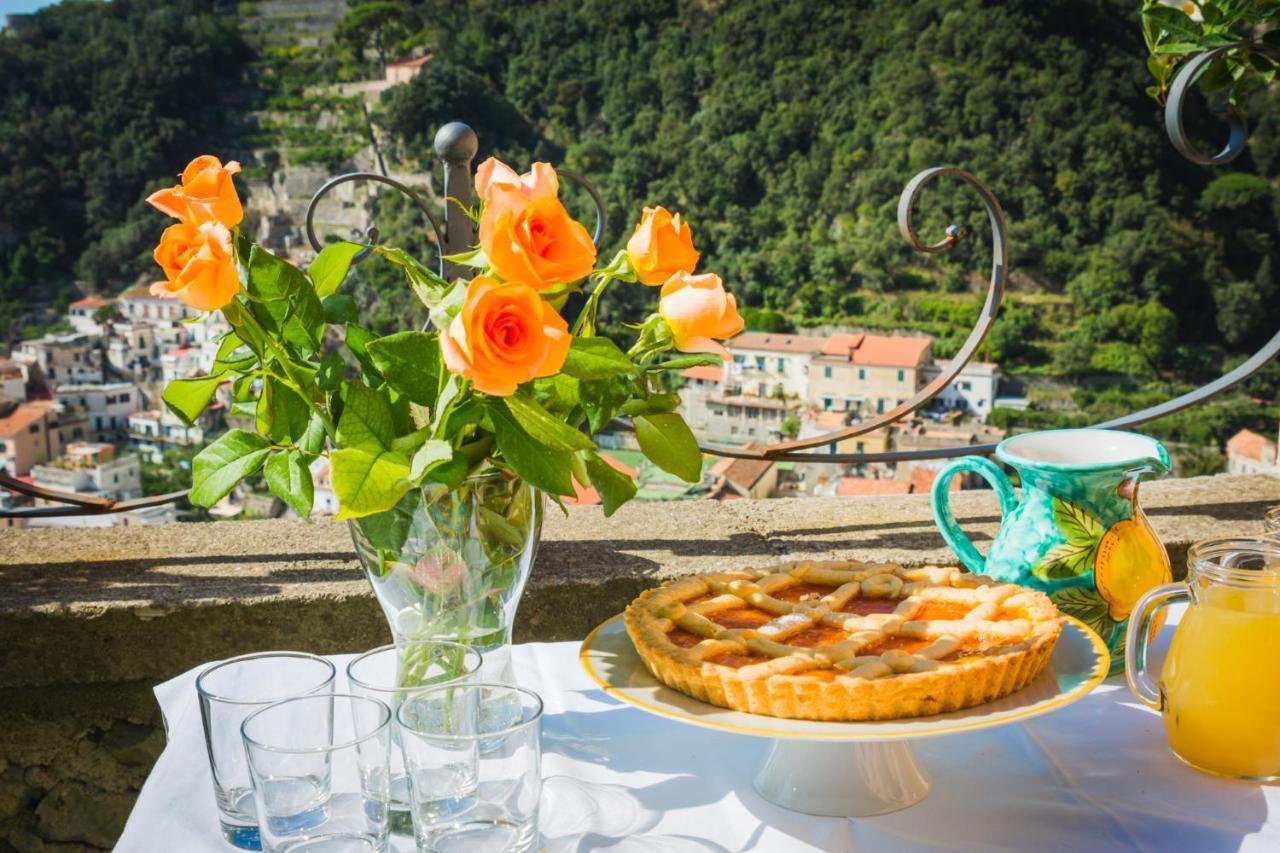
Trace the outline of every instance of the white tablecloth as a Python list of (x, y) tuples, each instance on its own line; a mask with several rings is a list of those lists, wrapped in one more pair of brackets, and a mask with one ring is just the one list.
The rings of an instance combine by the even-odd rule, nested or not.
[[(596, 688), (579, 666), (577, 643), (523, 644), (513, 650), (518, 681), (544, 697), (543, 745), (545, 782), (541, 826), (548, 851), (635, 851), (807, 851), (1000, 850), (1017, 851), (1150, 850), (1157, 851), (1280, 850), (1280, 787), (1222, 781), (1185, 768), (1168, 752), (1159, 715), (1140, 706), (1116, 678), (1073, 706), (1022, 724), (918, 742), (916, 753), (933, 778), (933, 790), (921, 804), (891, 815), (860, 819), (819, 818), (788, 811), (761, 799), (750, 782), (767, 741), (684, 725), (622, 704)], [(155, 688), (168, 727), (169, 743), (147, 781), (116, 850), (120, 852), (229, 853), (219, 834), (192, 670)], [(345, 657), (335, 657), (340, 673), (339, 691), (345, 687)]]

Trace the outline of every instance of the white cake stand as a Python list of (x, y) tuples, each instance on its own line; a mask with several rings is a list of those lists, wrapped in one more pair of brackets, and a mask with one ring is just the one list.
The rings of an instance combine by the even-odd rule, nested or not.
[(1108, 673), (1109, 655), (1101, 639), (1081, 622), (1069, 617), (1044, 673), (1026, 688), (1002, 699), (965, 710), (934, 716), (882, 722), (841, 723), (782, 719), (729, 710), (700, 701), (663, 685), (652, 676), (637, 654), (619, 615), (600, 625), (584, 640), (580, 655), (585, 671), (610, 695), (649, 712), (693, 725), (772, 740), (753, 781), (763, 798), (786, 808), (814, 815), (864, 817), (902, 810), (924, 799), (930, 788), (930, 778), (917, 762), (910, 746), (911, 740), (968, 732), (1025, 720), (1059, 709), (1087, 695)]

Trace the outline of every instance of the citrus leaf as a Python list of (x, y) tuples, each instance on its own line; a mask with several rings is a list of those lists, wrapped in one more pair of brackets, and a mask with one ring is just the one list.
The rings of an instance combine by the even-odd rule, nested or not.
[(604, 459), (594, 453), (588, 453), (584, 462), (592, 485), (597, 491), (601, 499), (605, 516), (611, 516), (615, 510), (635, 496), (637, 488), (632, 478), (615, 468)]
[(637, 442), (647, 458), (664, 470), (679, 477), (687, 482), (696, 483), (701, 479), (703, 458), (693, 434), (681, 416), (673, 413), (638, 415), (633, 421)]
[(340, 242), (326, 246), (309, 266), (307, 272), (311, 277), (316, 294), (322, 298), (335, 292), (346, 277), (355, 255), (365, 247), (351, 242)]
[(574, 337), (561, 370), (566, 374), (584, 380), (595, 380), (634, 373), (635, 367), (631, 361), (611, 339), (600, 337)]
[(297, 451), (274, 452), (264, 465), (264, 479), (272, 492), (287, 503), (304, 519), (310, 517), (313, 501), (313, 482), (310, 471), (301, 453)]
[(341, 507), (336, 519), (356, 518), (392, 509), (411, 486), (409, 480), (410, 462), (404, 455), (398, 452), (372, 450), (365, 447), (351, 447), (333, 451), (330, 455), (332, 487)]
[(383, 395), (361, 383), (357, 382), (349, 385), (342, 414), (337, 427), (337, 440), (344, 447), (363, 447), (373, 450), (388, 450), (396, 436), (389, 404)]
[(594, 449), (595, 445), (586, 435), (550, 414), (538, 403), (532, 399), (518, 393), (501, 401), (520, 426), (536, 441), (556, 450), (569, 451)]
[(237, 483), (258, 470), (271, 449), (266, 439), (254, 433), (238, 429), (231, 429), (195, 456), (193, 463), (193, 487), (189, 496), (190, 502), (198, 506), (210, 507), (226, 496)]
[(1081, 547), (1094, 547), (1106, 532), (1098, 518), (1079, 505), (1055, 497), (1053, 501), (1054, 521), (1060, 532), (1068, 542)]
[(1083, 622), (1102, 637), (1104, 641), (1109, 640), (1116, 623), (1110, 618), (1106, 601), (1091, 587), (1069, 587), (1050, 593), (1050, 598), (1059, 609)]

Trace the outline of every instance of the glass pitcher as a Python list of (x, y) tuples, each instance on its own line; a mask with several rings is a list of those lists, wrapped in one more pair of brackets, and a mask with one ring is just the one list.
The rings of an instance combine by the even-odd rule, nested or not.
[[(1196, 543), (1188, 551), (1188, 581), (1154, 588), (1137, 603), (1128, 626), (1126, 676), (1130, 689), (1142, 702), (1162, 713), (1169, 745), (1176, 756), (1194, 768), (1222, 776), (1253, 781), (1280, 781), (1280, 536), (1207, 539)], [(1176, 630), (1158, 681), (1153, 685), (1144, 669), (1153, 618), (1164, 605), (1185, 600), (1190, 603)]]

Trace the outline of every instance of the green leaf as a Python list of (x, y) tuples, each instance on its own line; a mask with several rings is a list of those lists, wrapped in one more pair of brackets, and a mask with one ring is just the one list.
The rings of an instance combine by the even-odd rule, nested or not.
[(1175, 8), (1162, 6), (1144, 8), (1142, 14), (1144, 18), (1152, 21), (1170, 35), (1183, 40), (1195, 40), (1203, 34), (1203, 28), (1180, 10)]
[(318, 348), (324, 324), (324, 311), (311, 283), (297, 268), (256, 245), (251, 252), (246, 288), (252, 297), (251, 310), (264, 326), (309, 354)]
[(333, 451), (330, 455), (332, 486), (340, 504), (338, 519), (357, 518), (392, 509), (409, 488), (409, 460), (399, 452), (371, 450), (365, 447), (349, 447)]
[(575, 337), (572, 342), (562, 369), (563, 373), (584, 380), (596, 380), (635, 373), (636, 367), (611, 339), (600, 337)]
[(266, 376), (256, 410), (256, 429), (261, 434), (267, 436), (277, 443), (293, 443), (302, 437), (307, 430), (312, 412), (304, 400), (289, 386), (275, 376)]
[(368, 347), (376, 338), (373, 333), (349, 322), (346, 326), (345, 344), (360, 365), (367, 380), (371, 380), (370, 384), (375, 385), (381, 384), (383, 378), (368, 352)]
[(447, 329), (458, 314), (465, 303), (468, 286), (460, 281), (450, 289), (439, 294), (435, 302), (430, 308), (429, 314), (431, 322), (437, 329)]
[(389, 450), (395, 437), (395, 432), (389, 403), (383, 394), (357, 382), (347, 386), (344, 408), (336, 429), (338, 444), (344, 448), (364, 448), (370, 450)]
[(585, 461), (591, 484), (597, 491), (601, 499), (605, 516), (611, 516), (616, 509), (630, 500), (636, 495), (637, 487), (631, 477), (616, 469), (605, 460), (595, 453), (587, 453)]
[(709, 353), (679, 357), (657, 364), (650, 365), (644, 369), (650, 372), (673, 370), (681, 370), (699, 366), (710, 366), (723, 367), (724, 361), (719, 355)]
[(324, 355), (320, 362), (316, 375), (317, 386), (324, 391), (335, 391), (339, 389), (345, 374), (346, 365), (340, 354), (335, 350)]
[(565, 419), (580, 403), (580, 380), (557, 372), (552, 376), (535, 379), (533, 383), (534, 393), (548, 411)]
[(409, 477), (413, 482), (418, 483), (429, 473), (441, 465), (452, 460), (455, 452), (449, 442), (432, 439), (422, 444), (412, 458)]
[(403, 268), (412, 290), (422, 303), (431, 310), (438, 305), (450, 288), (450, 283), (399, 248), (376, 247), (374, 251), (391, 262)]
[(1098, 634), (1105, 642), (1109, 640), (1116, 624), (1110, 617), (1107, 602), (1091, 587), (1066, 587), (1049, 594), (1051, 599), (1059, 609), (1083, 622)]
[(264, 478), (271, 491), (289, 505), (304, 519), (310, 516), (313, 503), (313, 483), (310, 470), (301, 453), (296, 451), (278, 451), (272, 454), (264, 466)]
[(506, 406), (507, 410), (534, 440), (555, 450), (569, 451), (594, 449), (595, 445), (587, 436), (547, 412), (542, 406), (532, 399), (519, 392), (496, 404)]
[(317, 296), (322, 298), (334, 293), (345, 279), (354, 258), (365, 247), (358, 244), (347, 242), (341, 242), (327, 245), (309, 266), (307, 271), (311, 278)]
[(451, 459), (430, 469), (425, 476), (426, 480), (440, 483), (451, 489), (457, 488), (465, 478), (471, 466), (471, 462), (465, 454), (460, 451), (454, 451)]
[(386, 382), (402, 393), (412, 402), (425, 406), (434, 406), (440, 390), (441, 359), (436, 335), (415, 331), (406, 331), (370, 341), (367, 346), (368, 355)]
[(615, 377), (607, 380), (585, 380), (580, 383), (580, 403), (588, 419), (588, 428), (592, 434), (597, 433), (615, 417), (622, 406), (632, 398), (632, 382), (625, 378)]
[(700, 481), (702, 472), (702, 454), (691, 431), (681, 416), (673, 413), (638, 415), (633, 421), (637, 440), (641, 450), (654, 464), (692, 484)]
[(295, 440), (295, 444), (305, 453), (313, 455), (319, 454), (323, 450), (327, 437), (323, 421), (318, 413), (312, 412), (309, 419), (306, 429), (302, 435)]
[(1095, 547), (1105, 533), (1105, 529), (1098, 518), (1082, 507), (1072, 502), (1055, 497), (1053, 501), (1054, 521), (1059, 531), (1067, 541), (1081, 547)]
[(333, 293), (324, 297), (321, 302), (326, 323), (334, 325), (342, 325), (356, 322), (358, 318), (358, 309), (354, 299), (346, 294)]
[(413, 453), (425, 443), (430, 436), (431, 431), (429, 427), (422, 427), (406, 434), (397, 435), (392, 441), (390, 449), (408, 455)]
[(257, 357), (252, 348), (247, 345), (234, 331), (229, 331), (221, 338), (212, 373), (217, 374), (229, 371), (244, 373), (250, 370), (257, 362)]
[(488, 410), (495, 428), (495, 436), (498, 448), (507, 464), (532, 486), (556, 495), (571, 495), (576, 494), (571, 483), (569, 453), (553, 450), (532, 439), (513, 418), (505, 407), (492, 406)]
[(189, 496), (190, 503), (198, 506), (210, 507), (226, 496), (237, 483), (256, 472), (263, 463), (271, 448), (266, 439), (257, 434), (238, 429), (233, 429), (224, 434), (196, 455), (193, 461), (193, 487)]
[(162, 399), (166, 405), (186, 426), (190, 427), (205, 409), (214, 396), (219, 385), (224, 381), (221, 375), (175, 379), (166, 386), (162, 394)]
[(358, 527), (374, 548), (398, 554), (403, 550), (421, 500), (420, 495), (415, 492), (407, 492), (391, 510), (361, 518), (353, 522)]
[(1066, 542), (1050, 547), (1032, 569), (1032, 574), (1043, 580), (1052, 579), (1064, 579), (1083, 575), (1092, 569), (1098, 544)]

